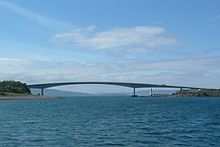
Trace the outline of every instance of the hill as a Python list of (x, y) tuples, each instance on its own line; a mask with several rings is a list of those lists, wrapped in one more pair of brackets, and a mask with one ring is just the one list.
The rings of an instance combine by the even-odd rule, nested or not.
[[(44, 95), (49, 96), (59, 96), (63, 97), (76, 96), (92, 96), (92, 94), (85, 93), (79, 92), (73, 92), (60, 90), (52, 89), (45, 89), (44, 94)], [(32, 94), (36, 95), (40, 93), (41, 92), (37, 89), (33, 89), (31, 90)]]

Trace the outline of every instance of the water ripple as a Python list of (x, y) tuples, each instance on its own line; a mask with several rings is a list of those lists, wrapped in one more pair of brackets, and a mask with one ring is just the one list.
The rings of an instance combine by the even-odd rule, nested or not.
[(140, 98), (118, 97), (74, 97), (72, 98), (67, 98), (46, 100), (0, 101), (0, 146), (62, 146), (147, 146), (220, 146), (220, 98)]

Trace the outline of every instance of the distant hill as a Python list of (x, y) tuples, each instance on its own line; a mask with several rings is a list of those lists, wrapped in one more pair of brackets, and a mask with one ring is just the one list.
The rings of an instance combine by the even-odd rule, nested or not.
[[(104, 93), (98, 92), (94, 94), (79, 92), (73, 92), (61, 90), (51, 89), (45, 89), (44, 94), (44, 95), (49, 96), (62, 96), (66, 97), (73, 96), (131, 96), (133, 93), (132, 88), (130, 92), (113, 93)], [(169, 94), (174, 93), (177, 91), (175, 90), (160, 90), (156, 89), (152, 91), (154, 92), (152, 93), (157, 94)], [(136, 94), (140, 96), (149, 96), (150, 94), (149, 90), (144, 91), (142, 90), (140, 91), (136, 91)], [(38, 95), (36, 94), (40, 93), (40, 90), (36, 89), (31, 89), (32, 94)]]
[[(60, 96), (64, 97), (75, 96), (92, 96), (92, 94), (85, 93), (79, 92), (73, 92), (60, 90), (52, 89), (45, 89), (44, 91), (44, 95), (47, 96)], [(36, 95), (40, 93), (40, 90), (36, 89), (31, 89), (32, 94), (35, 94)]]
[[(115, 93), (99, 94), (97, 92), (97, 95), (104, 96), (131, 96), (133, 93), (132, 88), (130, 92), (127, 92)], [(176, 92), (176, 90), (170, 89), (166, 89), (162, 90), (158, 89), (153, 89), (153, 94), (171, 94)], [(149, 96), (150, 94), (150, 90), (144, 90), (146, 91), (142, 90), (139, 90), (141, 91), (136, 90), (136, 94), (139, 96)]]
[[(163, 89), (165, 90), (161, 89), (153, 89), (152, 93), (153, 91), (153, 94), (171, 94), (176, 92), (178, 90), (172, 89)], [(147, 91), (140, 90), (142, 91), (137, 91), (136, 94), (142, 96), (149, 96), (150, 94), (150, 90), (145, 90)]]
[(132, 94), (124, 93), (108, 93), (104, 94), (96, 94), (99, 96), (130, 96)]

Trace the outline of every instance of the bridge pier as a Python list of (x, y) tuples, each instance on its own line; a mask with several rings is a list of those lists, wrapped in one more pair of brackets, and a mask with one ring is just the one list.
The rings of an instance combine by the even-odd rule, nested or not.
[(153, 91), (151, 87), (150, 92), (150, 96), (153, 96)]
[(133, 89), (133, 93), (132, 97), (137, 97), (136, 92), (134, 87)]
[(41, 88), (41, 96), (45, 95), (44, 94), (44, 88)]

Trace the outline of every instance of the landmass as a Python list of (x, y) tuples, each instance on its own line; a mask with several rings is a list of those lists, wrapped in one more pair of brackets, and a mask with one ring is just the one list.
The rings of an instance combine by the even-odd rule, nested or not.
[(198, 90), (181, 90), (174, 93), (169, 96), (182, 97), (219, 97), (220, 95), (220, 89), (200, 89)]
[(31, 91), (30, 90), (25, 83), (21, 83), (20, 81), (1, 81), (0, 84), (0, 96), (24, 96), (31, 95)]
[(27, 87), (26, 83), (23, 83), (19, 81), (0, 81), (0, 100), (17, 99), (40, 99), (51, 98), (53, 97), (46, 96), (32, 95), (32, 94), (29, 88)]
[[(39, 93), (38, 93), (34, 95), (32, 94), (30, 89), (27, 85), (26, 83), (23, 83), (19, 81), (0, 81), (0, 100), (5, 99), (38, 99), (53, 98), (55, 97), (54, 93), (55, 94), (59, 93), (62, 97), (63, 96), (63, 92), (61, 91), (52, 90), (48, 92), (52, 93), (53, 95), (47, 96), (40, 96)], [(220, 97), (220, 89), (186, 89), (184, 90), (180, 90), (175, 92), (171, 94), (154, 94), (151, 96), (170, 97)], [(89, 94), (79, 93), (74, 93), (75, 96), (76, 95), (80, 95), (80, 96), (84, 95), (89, 96)], [(68, 95), (72, 95), (73, 93), (68, 93)], [(58, 97), (57, 95), (56, 96), (56, 97)]]

